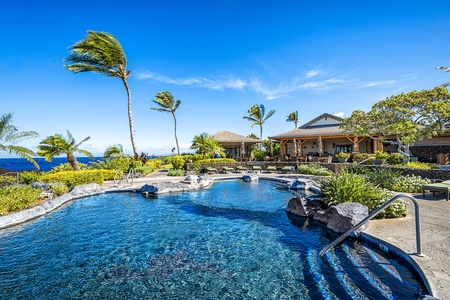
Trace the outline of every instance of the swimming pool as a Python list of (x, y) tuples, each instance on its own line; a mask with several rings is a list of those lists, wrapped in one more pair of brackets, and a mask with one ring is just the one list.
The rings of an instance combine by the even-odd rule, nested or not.
[(0, 299), (7, 299), (226, 299), (416, 299), (425, 291), (408, 268), (390, 257), (382, 256), (376, 251), (351, 241), (326, 253), (326, 260), (321, 263), (317, 260), (317, 252), (330, 241), (325, 230), (321, 227), (290, 216), (284, 211), (292, 192), (280, 189), (272, 182), (248, 183), (234, 180), (217, 183), (208, 189), (186, 193), (163, 195), (148, 199), (138, 194), (119, 193), (95, 196), (73, 202), (51, 214), (25, 225), (1, 231), (0, 240)]

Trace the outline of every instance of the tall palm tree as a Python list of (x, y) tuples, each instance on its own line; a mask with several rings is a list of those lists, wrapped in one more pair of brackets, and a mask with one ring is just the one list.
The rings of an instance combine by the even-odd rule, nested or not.
[(177, 127), (177, 122), (176, 118), (175, 113), (181, 103), (181, 100), (175, 100), (173, 96), (172, 96), (170, 92), (166, 91), (167, 92), (160, 92), (155, 96), (156, 100), (150, 100), (155, 103), (160, 107), (154, 108), (150, 108), (153, 110), (170, 113), (172, 114), (174, 121), (174, 132), (176, 143), (176, 144), (178, 155), (180, 155), (180, 151), (178, 141), (176, 129)]
[(18, 146), (16, 144), (21, 141), (26, 139), (38, 137), (40, 135), (34, 131), (20, 132), (16, 127), (11, 124), (13, 117), (13, 113), (8, 113), (0, 116), (0, 151), (4, 151), (10, 154), (14, 154), (25, 159), (30, 162), (34, 164), (37, 169), (40, 168), (38, 164), (32, 157), (37, 155), (33, 151), (24, 147)]
[[(262, 140), (263, 125), (267, 120), (269, 118), (275, 113), (275, 110), (270, 110), (266, 116), (265, 113), (265, 108), (263, 104), (257, 105), (252, 106), (250, 110), (248, 110), (248, 116), (243, 116), (243, 118), (248, 120), (252, 122), (252, 128), (255, 124), (260, 126), (260, 139)], [(262, 145), (260, 143), (260, 150), (262, 149)]]
[[(296, 129), (297, 129), (298, 119), (298, 111), (294, 111), (296, 112), (291, 112), (287, 117), (286, 122), (294, 122), (295, 128)], [(295, 154), (296, 156), (298, 152), (296, 139), (294, 136), (294, 148)]]
[(65, 65), (65, 68), (75, 73), (86, 72), (95, 72), (107, 76), (120, 78), (125, 86), (128, 98), (128, 114), (131, 142), (135, 158), (139, 157), (135, 141), (135, 133), (132, 113), (131, 94), (127, 79), (131, 75), (131, 71), (127, 69), (127, 57), (120, 43), (112, 34), (105, 32), (88, 31), (88, 35), (83, 40), (76, 43), (69, 48), (71, 54), (64, 60), (70, 64)]
[(67, 155), (68, 161), (76, 171), (80, 170), (77, 160), (74, 153), (77, 152), (84, 154), (93, 159), (95, 157), (88, 151), (80, 148), (81, 144), (90, 139), (89, 136), (77, 144), (71, 133), (67, 130), (67, 137), (65, 137), (60, 134), (56, 134), (48, 137), (41, 141), (40, 145), (38, 145), (38, 155), (44, 157), (46, 161), (51, 161), (54, 157), (64, 153)]
[(299, 121), (298, 116), (298, 111), (294, 111), (296, 112), (291, 112), (287, 117), (286, 122), (294, 122), (295, 128), (296, 129), (297, 129), (298, 119)]

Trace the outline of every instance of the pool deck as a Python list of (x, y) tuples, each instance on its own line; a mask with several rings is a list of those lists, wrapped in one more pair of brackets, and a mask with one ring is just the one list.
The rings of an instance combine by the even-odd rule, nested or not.
[[(421, 193), (412, 195), (418, 200), (420, 208), (422, 249), (423, 257), (416, 255), (416, 245), (414, 211), (414, 206), (411, 201), (407, 201), (408, 205), (408, 213), (405, 218), (397, 219), (393, 219), (371, 220), (365, 232), (390, 243), (402, 250), (420, 266), (427, 278), (434, 292), (434, 296), (440, 299), (450, 299), (450, 202), (445, 201), (445, 196), (434, 195), (428, 192), (425, 199)], [(117, 188), (113, 182), (105, 182), (104, 188), (109, 191), (129, 189), (129, 190), (138, 189), (146, 183), (167, 182), (179, 182), (186, 176), (180, 177), (170, 177), (165, 173), (154, 173), (149, 176), (135, 179), (133, 186), (125, 186)], [(286, 179), (293, 177), (299, 177), (299, 174), (275, 174), (261, 173), (257, 176), (264, 177)], [(216, 174), (210, 175), (214, 178), (221, 178), (240, 177), (244, 174), (233, 173), (231, 174)]]

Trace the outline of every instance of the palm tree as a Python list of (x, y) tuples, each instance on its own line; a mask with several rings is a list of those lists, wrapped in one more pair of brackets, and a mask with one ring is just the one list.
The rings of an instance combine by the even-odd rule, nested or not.
[[(298, 111), (294, 111), (296, 112), (291, 112), (287, 117), (286, 122), (294, 122), (295, 128), (296, 129), (297, 129), (298, 119)], [(298, 152), (297, 148), (297, 144), (295, 136), (294, 138), (294, 148), (295, 154), (296, 156)]]
[[(266, 116), (265, 113), (265, 108), (263, 104), (257, 105), (252, 106), (250, 110), (248, 110), (248, 116), (243, 116), (243, 118), (248, 120), (252, 122), (252, 128), (255, 124), (260, 126), (260, 138), (262, 141), (262, 126), (267, 120), (269, 118), (275, 113), (275, 110), (270, 110)], [(260, 151), (262, 148), (261, 143), (260, 145)]]
[(166, 91), (167, 92), (160, 92), (155, 96), (156, 100), (151, 101), (155, 103), (160, 106), (157, 108), (150, 108), (153, 110), (170, 113), (172, 114), (174, 121), (174, 131), (177, 149), (178, 155), (180, 155), (180, 151), (178, 141), (176, 130), (177, 126), (177, 123), (175, 113), (181, 103), (181, 100), (177, 100), (175, 101), (173, 96), (172, 96), (170, 92)]
[(11, 124), (13, 117), (13, 113), (8, 113), (0, 116), (0, 151), (4, 151), (10, 154), (14, 154), (25, 159), (33, 164), (38, 169), (40, 168), (36, 161), (31, 157), (36, 155), (33, 151), (24, 147), (18, 146), (16, 144), (21, 141), (26, 139), (38, 137), (40, 135), (33, 131), (19, 132), (17, 128)]
[(88, 31), (88, 34), (85, 39), (76, 43), (70, 47), (70, 55), (64, 60), (69, 63), (65, 68), (75, 73), (86, 72), (94, 72), (111, 77), (116, 77), (121, 79), (126, 89), (128, 98), (128, 114), (131, 142), (135, 158), (139, 157), (135, 141), (135, 133), (132, 113), (131, 94), (127, 79), (131, 75), (131, 71), (127, 69), (127, 60), (126, 55), (120, 43), (112, 34), (105, 32)]
[(115, 144), (117, 145), (112, 145), (107, 148), (104, 153), (103, 156), (104, 159), (116, 157), (120, 157), (124, 156), (124, 153), (123, 148), (121, 144)]
[(206, 153), (208, 140), (211, 137), (206, 133), (202, 133), (199, 135), (194, 136), (190, 149), (196, 150), (198, 154), (204, 154)]
[(38, 145), (38, 155), (44, 157), (46, 161), (51, 161), (54, 157), (64, 153), (66, 153), (68, 161), (76, 171), (80, 170), (77, 160), (74, 153), (77, 152), (84, 154), (93, 159), (94, 157), (89, 151), (79, 148), (81, 144), (90, 139), (89, 136), (77, 144), (71, 133), (67, 130), (67, 137), (65, 137), (60, 134), (56, 134), (52, 136), (49, 136), (45, 139), (41, 141), (40, 145)]
[[(446, 72), (450, 72), (450, 67), (444, 66), (440, 66), (436, 67), (436, 70), (444, 70)], [(445, 87), (449, 86), (450, 84), (450, 82), (446, 82), (448, 83), (441, 84), (440, 86)]]
[(297, 111), (290, 113), (287, 117), (286, 122), (294, 122), (295, 128), (296, 129), (297, 129), (298, 119), (298, 111)]
[(202, 134), (194, 136), (193, 142), (190, 148), (191, 149), (197, 150), (197, 153), (205, 155), (207, 157), (214, 157), (215, 154), (219, 154), (220, 156), (225, 157), (226, 155), (224, 151), (226, 150), (220, 145), (220, 143), (211, 136), (206, 133), (202, 133)]

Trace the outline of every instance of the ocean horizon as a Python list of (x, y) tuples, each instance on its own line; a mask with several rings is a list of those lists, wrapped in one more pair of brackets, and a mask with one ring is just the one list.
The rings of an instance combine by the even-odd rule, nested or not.
[[(11, 171), (15, 171), (19, 172), (24, 171), (38, 170), (32, 163), (23, 158), (0, 158), (0, 169), (6, 169)], [(40, 167), (39, 171), (45, 172), (49, 171), (55, 167), (68, 162), (67, 157), (56, 157), (50, 162), (45, 161), (45, 159), (41, 157), (34, 158)], [(88, 157), (77, 157), (77, 161), (80, 163), (89, 164), (99, 160), (103, 160), (103, 157), (96, 157), (92, 159)]]

